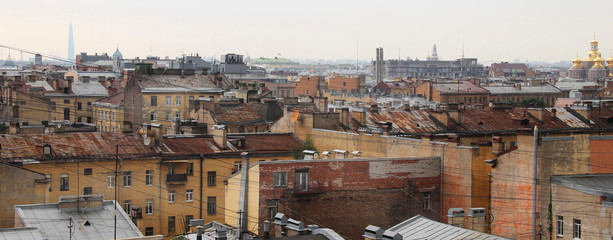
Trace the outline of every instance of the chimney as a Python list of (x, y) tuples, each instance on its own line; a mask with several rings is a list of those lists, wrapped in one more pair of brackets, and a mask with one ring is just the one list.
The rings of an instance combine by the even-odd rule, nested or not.
[(304, 156), (304, 160), (308, 160), (317, 159), (318, 157), (318, 153), (316, 151), (310, 150), (303, 150)]
[[(459, 123), (461, 123), (461, 113), (459, 109), (455, 108), (450, 108), (449, 110), (448, 108), (449, 117)], [(450, 107), (452, 107), (451, 104)], [(455, 105), (456, 107), (458, 106), (456, 105)]]
[(467, 228), (476, 231), (481, 232), (485, 232), (485, 208), (469, 208), (468, 221)]
[(501, 137), (499, 136), (494, 136), (492, 139), (492, 154), (497, 155), (501, 152), (504, 151), (502, 142), (503, 144)]
[(575, 105), (571, 106), (571, 109), (575, 111), (581, 115), (586, 119), (589, 121), (590, 120), (591, 120), (590, 114), (590, 110), (591, 110), (590, 106), (586, 105)]
[(386, 230), (383, 234), (382, 239), (385, 240), (403, 240), (403, 236), (397, 232), (388, 230)]
[(328, 98), (326, 97), (315, 97), (314, 101), (317, 108), (320, 112), (328, 112)]
[(363, 234), (364, 240), (380, 240), (382, 239), (384, 230), (382, 228), (372, 225), (368, 225), (365, 229), (364, 236)]
[(340, 112), (340, 120), (343, 125), (347, 127), (349, 126), (349, 109), (347, 108), (339, 108)]
[(198, 240), (202, 240), (203, 230), (202, 231), (202, 226), (197, 226), (197, 234), (196, 239)]
[(282, 213), (277, 213), (275, 216), (273, 224), (274, 224), (275, 232), (274, 230), (275, 236), (275, 238), (281, 237), (286, 235), (285, 233), (288, 219), (286, 215)]
[(448, 224), (458, 227), (463, 227), (464, 225), (464, 210), (461, 208), (451, 208), (448, 210), (448, 214), (447, 216), (448, 220)]
[(450, 119), (449, 121), (450, 116), (449, 116), (448, 112), (444, 111), (433, 111), (429, 113), (436, 119), (446, 126), (449, 127), (450, 123)]
[(370, 108), (369, 109), (370, 112), (373, 113), (377, 113), (380, 111), (378, 111), (379, 109), (377, 104), (372, 104)]
[(263, 228), (264, 230), (264, 239), (269, 239), (270, 237), (270, 223), (267, 219), (266, 221), (265, 219)]
[(214, 140), (215, 143), (222, 149), (226, 149), (227, 147), (226, 129), (224, 125), (214, 125), (212, 128), (212, 132)]
[(334, 157), (337, 159), (344, 159), (348, 158), (348, 151), (344, 150), (334, 149), (336, 150), (332, 150), (334, 151), (336, 156)]
[(305, 235), (306, 230), (304, 222), (293, 219), (292, 220), (291, 218), (287, 220), (287, 236), (289, 237), (299, 235)]
[(557, 118), (557, 110), (556, 108), (552, 108), (551, 111), (552, 116), (552, 120), (558, 119)]
[(353, 111), (352, 113), (355, 117), (356, 120), (361, 124), (365, 126), (366, 126), (366, 114), (364, 110), (361, 110), (357, 111)]
[(90, 77), (88, 76), (82, 76), (81, 79), (82, 82), (85, 83), (89, 83), (90, 81)]
[(83, 212), (100, 210), (104, 208), (103, 205), (103, 199), (102, 195), (93, 195), (71, 196), (60, 196), (59, 205), (60, 212), (70, 212), (81, 211)]
[(150, 140), (149, 146), (159, 147), (162, 145), (163, 139), (162, 131), (162, 127), (161, 125), (153, 124), (143, 124), (146, 125), (147, 132), (147, 136)]
[(543, 121), (543, 109), (541, 108), (527, 108), (528, 112), (536, 118), (541, 121)]
[(248, 218), (249, 217), (248, 212), (248, 205), (249, 175), (249, 158), (247, 152), (241, 153), (242, 159), (241, 177), (241, 181), (239, 199), (239, 214), (238, 218), (239, 220), (238, 224), (239, 228), (239, 238), (243, 233), (247, 233), (249, 231), (248, 224), (249, 223)]
[(215, 240), (227, 240), (227, 230), (225, 228), (221, 227), (215, 229), (215, 235), (214, 233)]

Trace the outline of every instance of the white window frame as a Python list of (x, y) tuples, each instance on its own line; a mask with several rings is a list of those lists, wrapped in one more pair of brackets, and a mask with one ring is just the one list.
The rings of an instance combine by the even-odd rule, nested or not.
[(126, 172), (125, 171), (122, 175), (123, 185), (123, 187), (131, 187), (132, 185), (132, 175), (130, 171)]
[(176, 199), (176, 192), (173, 190), (169, 190), (168, 193), (168, 202), (171, 203), (175, 203)]
[(123, 207), (125, 212), (129, 215), (130, 215), (131, 211), (131, 200), (124, 200), (123, 203)]
[(166, 106), (172, 106), (172, 96), (166, 96)]
[(146, 186), (153, 186), (154, 184), (153, 185), (154, 175), (154, 171), (152, 170), (146, 170), (146, 183), (145, 181)]
[(287, 172), (274, 172), (273, 175), (273, 186), (276, 187), (287, 187)]
[(145, 214), (148, 215), (152, 215), (153, 213), (153, 199), (147, 199), (145, 202)]
[(582, 232), (581, 225), (581, 220), (579, 219), (573, 219), (573, 239), (581, 239)]
[(558, 216), (560, 215), (556, 216), (556, 236), (561, 237), (563, 237), (564, 233), (564, 225), (563, 227), (564, 220), (563, 216)]
[(116, 183), (115, 179), (115, 175), (107, 175), (107, 188), (115, 188), (115, 183)]
[(195, 201), (193, 199), (193, 189), (187, 189), (186, 192), (186, 202), (191, 202)]
[(176, 106), (180, 106), (182, 105), (182, 101), (181, 96), (176, 96), (175, 99), (175, 104)]
[(422, 205), (423, 209), (431, 209), (432, 204), (431, 203), (432, 196), (431, 192), (424, 192), (423, 194), (423, 198)]

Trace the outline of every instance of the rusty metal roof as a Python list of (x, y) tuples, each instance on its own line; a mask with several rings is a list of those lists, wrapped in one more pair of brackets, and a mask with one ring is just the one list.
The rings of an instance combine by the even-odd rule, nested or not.
[(139, 83), (143, 91), (143, 92), (152, 91), (162, 91), (162, 90), (179, 92), (188, 91), (215, 91), (217, 90), (222, 91), (214, 84), (214, 75), (207, 75), (196, 74), (192, 75), (141, 75), (139, 78), (140, 82)]
[(463, 81), (462, 81), (458, 83), (437, 83), (433, 84), (433, 88), (437, 90), (441, 93), (443, 94), (447, 94), (452, 93), (450, 94), (465, 93), (489, 93), (489, 91), (484, 88), (475, 85), (469, 82)]
[(212, 136), (185, 137), (175, 138), (164, 138), (162, 150), (167, 153), (173, 154), (205, 154), (218, 152), (225, 153), (238, 153), (243, 152), (270, 153), (289, 152), (292, 148), (292, 146), (299, 146), (302, 144), (300, 140), (291, 133), (244, 133), (240, 134), (227, 134), (227, 140), (245, 139), (245, 148), (240, 148), (234, 145), (234, 149), (227, 149), (223, 150), (219, 145), (215, 143)]
[[(157, 155), (157, 151), (143, 144), (143, 138), (137, 134), (127, 134), (103, 132), (66, 132), (64, 133), (13, 135), (6, 134), (0, 135), (0, 142), (2, 149), (0, 155), (3, 160), (17, 160), (24, 159), (47, 160), (61, 160), (99, 158), (114, 159), (116, 152), (116, 146), (119, 145), (119, 154), (121, 158), (136, 157), (144, 157)], [(43, 155), (43, 147), (47, 144), (51, 146), (51, 155)]]
[(371, 113), (367, 111), (367, 125), (370, 127), (378, 127), (377, 122), (392, 122), (392, 132), (409, 133), (419, 133), (443, 131), (443, 128), (430, 118), (428, 111), (422, 110), (414, 110), (409, 112), (404, 111)]
[(258, 103), (246, 103), (244, 104), (214, 104), (212, 110), (210, 111), (212, 116), (215, 120), (217, 124), (231, 125), (250, 124), (265, 123), (264, 118), (258, 113), (259, 109), (264, 104)]

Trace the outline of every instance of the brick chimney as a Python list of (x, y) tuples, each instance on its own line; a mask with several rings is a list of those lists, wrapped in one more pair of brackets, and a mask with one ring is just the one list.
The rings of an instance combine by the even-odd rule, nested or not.
[(494, 136), (492, 139), (492, 154), (497, 155), (504, 150), (502, 144), (503, 146), (502, 138), (499, 136)]
[(485, 208), (469, 208), (468, 219), (467, 225), (466, 228), (480, 232), (485, 232)]
[(589, 121), (590, 119), (591, 121), (590, 113), (591, 107), (587, 105), (575, 105), (571, 106), (571, 109), (575, 111), (581, 115), (586, 119)]
[(543, 109), (541, 108), (528, 108), (527, 111), (536, 118), (541, 121), (543, 120)]
[(210, 129), (212, 129), (213, 139), (214, 137), (214, 142), (222, 149), (226, 149), (227, 147), (227, 139), (226, 135), (227, 131), (225, 126), (223, 125), (215, 125)]
[(59, 205), (60, 212), (90, 211), (99, 210), (103, 209), (103, 199), (102, 195), (83, 195), (81, 196), (60, 196)]
[(365, 229), (364, 236), (363, 234), (364, 240), (381, 240), (383, 236), (384, 229), (381, 228), (373, 225), (368, 225)]
[(314, 102), (317, 108), (320, 112), (328, 112), (328, 101), (327, 97), (315, 97), (314, 100)]
[(448, 214), (447, 216), (448, 220), (448, 224), (458, 227), (464, 227), (464, 219), (465, 213), (463, 209), (461, 208), (451, 208), (448, 210)]
[(345, 126), (349, 126), (349, 109), (347, 108), (340, 108), (339, 107), (338, 112), (340, 112), (340, 122)]
[(352, 113), (355, 117), (355, 119), (363, 125), (366, 125), (366, 114), (364, 110), (359, 110), (357, 111), (353, 111)]

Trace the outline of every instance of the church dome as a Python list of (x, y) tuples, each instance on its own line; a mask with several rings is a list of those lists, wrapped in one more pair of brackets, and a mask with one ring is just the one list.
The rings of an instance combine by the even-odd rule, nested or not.
[(612, 63), (613, 65), (613, 56), (611, 56), (606, 60), (607, 64), (607, 65), (612, 66), (613, 66)]
[(599, 56), (597, 57), (593, 60), (594, 62), (593, 68), (602, 68), (605, 67), (601, 64), (604, 62), (602, 58)]
[(122, 53), (118, 50), (118, 47), (112, 56), (114, 58), (116, 57), (120, 59), (123, 59)]
[(582, 62), (580, 58), (578, 57), (577, 57), (572, 61), (573, 65), (572, 68), (581, 68), (581, 62)]

